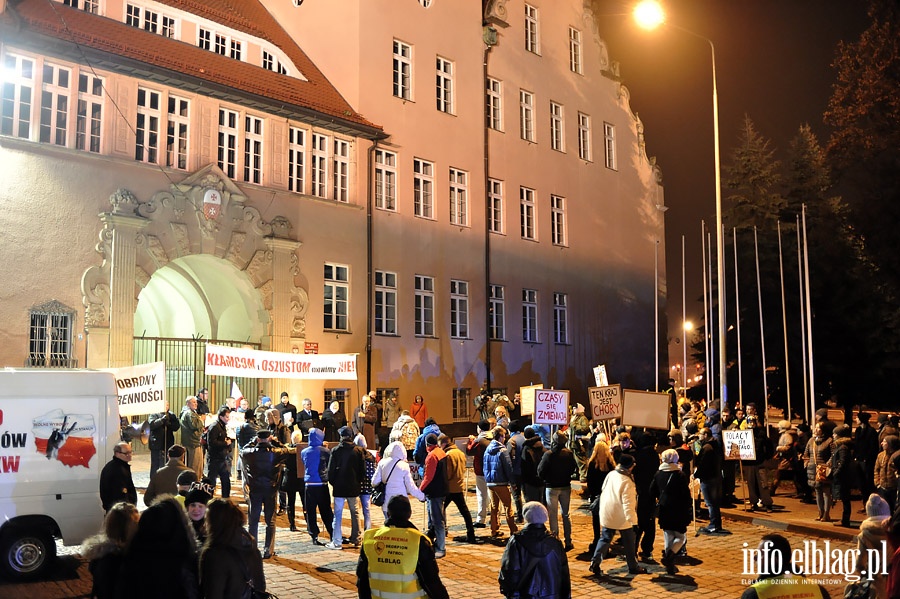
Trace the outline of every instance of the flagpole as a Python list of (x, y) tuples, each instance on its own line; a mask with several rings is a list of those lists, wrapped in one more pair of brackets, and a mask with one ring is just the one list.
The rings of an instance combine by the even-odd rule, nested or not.
[(766, 375), (766, 359), (764, 331), (762, 296), (760, 277), (760, 271), (758, 245), (757, 229), (754, 225), (754, 242), (756, 275), (758, 294), (760, 333), (761, 356), (762, 362), (763, 387), (764, 417), (763, 421), (768, 427), (768, 393)]
[(736, 228), (733, 228), (734, 256), (735, 286), (735, 300), (736, 306), (735, 311), (736, 329), (737, 351), (738, 392), (740, 405), (743, 406), (742, 366), (741, 326), (741, 316), (739, 304), (739, 283), (737, 274), (738, 272), (738, 256), (737, 245)]
[(780, 224), (780, 219), (777, 223), (779, 258), (779, 265), (781, 292), (782, 312), (784, 343), (784, 353), (785, 361), (784, 365), (785, 371), (785, 381), (787, 408), (787, 421), (793, 421), (793, 416), (791, 398), (791, 393), (789, 363), (787, 324), (786, 315), (786, 301), (784, 279), (784, 271), (782, 243)]
[(807, 400), (808, 396), (808, 372), (806, 356), (806, 331), (804, 273), (802, 259), (802, 248), (800, 218), (797, 214), (796, 220), (798, 269), (800, 326), (801, 330), (801, 346), (802, 360), (801, 360), (803, 380), (803, 400), (805, 420), (808, 425), (810, 422), (810, 404)]
[[(707, 242), (708, 260), (709, 268), (707, 272), (709, 281), (709, 291), (711, 297), (713, 288), (712, 283), (712, 243), (711, 234), (708, 230), (707, 235)], [(715, 337), (710, 337), (710, 351), (711, 355), (716, 355)], [(714, 322), (712, 299), (710, 297), (709, 316), (710, 322)], [(711, 378), (715, 381), (715, 368), (711, 368)], [(721, 402), (720, 407), (727, 401), (727, 397), (720, 397)], [(724, 338), (724, 335), (719, 338), (720, 344)], [(724, 376), (724, 373), (720, 373), (720, 376)], [(724, 388), (724, 383), (720, 386)], [(714, 367), (715, 361), (712, 364)], [(715, 391), (715, 386), (712, 387)]]
[(811, 409), (811, 413), (815, 413), (815, 396), (814, 365), (812, 335), (812, 320), (810, 290), (808, 244), (806, 220), (806, 205), (803, 203), (802, 210), (803, 236), (804, 258), (805, 281), (806, 301), (807, 331), (807, 342), (809, 361), (809, 398)]
[[(705, 221), (701, 221), (702, 272), (703, 288), (704, 319), (706, 323), (704, 330), (704, 343), (706, 371), (705, 375), (707, 392), (706, 396), (709, 404), (712, 402), (713, 394), (713, 385), (712, 378), (710, 374), (712, 372), (710, 358), (710, 343), (712, 323), (709, 318), (707, 275), (708, 270), (706, 252), (706, 230)], [(720, 409), (724, 406), (720, 405)]]
[(682, 330), (683, 360), (682, 367), (682, 393), (686, 399), (687, 360), (687, 336), (686, 299), (685, 280), (686, 276), (685, 257), (685, 236), (682, 234), (682, 309), (683, 307)]

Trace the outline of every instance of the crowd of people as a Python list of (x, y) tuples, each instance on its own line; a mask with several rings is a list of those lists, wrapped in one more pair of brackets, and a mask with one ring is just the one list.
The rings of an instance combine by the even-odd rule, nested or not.
[[(448, 550), (446, 510), (452, 502), (466, 525), (465, 543), (492, 542), (506, 546), (498, 577), (501, 591), (506, 597), (569, 597), (571, 592), (566, 554), (575, 549), (572, 537), (572, 481), (581, 481), (592, 517), (591, 572), (602, 577), (612, 550), (624, 560), (629, 576), (648, 572), (641, 563), (653, 563), (658, 530), (663, 540), (658, 559), (669, 575), (677, 575), (679, 558), (687, 555), (687, 529), (694, 520), (707, 521), (697, 533), (728, 534), (722, 527), (721, 507), (736, 506), (737, 460), (725, 459), (722, 430), (752, 430), (755, 458), (739, 464), (749, 495), (747, 510), (774, 510), (773, 497), (786, 481), (800, 500), (818, 504), (818, 521), (831, 522), (831, 504), (841, 501), (840, 525), (851, 526), (853, 490), (861, 491), (867, 517), (861, 526), (860, 546), (874, 546), (885, 538), (899, 567), (897, 501), (900, 448), (896, 416), (879, 415), (872, 427), (867, 412), (858, 412), (856, 428), (829, 421), (827, 409), (818, 411), (812, 428), (782, 420), (773, 436), (752, 404), (732, 408), (672, 399), (672, 430), (663, 433), (590, 421), (581, 405), (574, 406), (569, 424), (557, 430), (517, 419), (519, 397), (480, 395), (475, 402), (480, 420), (464, 444), (454, 442), (428, 413), (421, 394), (406, 411), (394, 395), (377, 403), (374, 392), (365, 395), (349, 419), (336, 401), (320, 416), (305, 398), (299, 411), (284, 392), (277, 407), (265, 396), (254, 411), (241, 401), (242, 424), (229, 429), (230, 406), (222, 406), (209, 426), (201, 424), (205, 389), (187, 400), (180, 416), (167, 411), (150, 417), (151, 480), (143, 499), (148, 508), (140, 515), (128, 465), (132, 455), (129, 443), (119, 443), (101, 478), (101, 498), (108, 517), (103, 532), (86, 544), (97, 597), (118, 597), (125, 576), (140, 575), (154, 563), (149, 556), (163, 544), (171, 545), (165, 559), (178, 560), (177, 592), (156, 595), (161, 579), (140, 590), (137, 596), (237, 597), (249, 586), (263, 591), (262, 561), (276, 555), (274, 516), (287, 514), (290, 531), (297, 531), (297, 495), (311, 543), (330, 549), (361, 548), (358, 567), (359, 587), (360, 597), (383, 596), (386, 591), (441, 597), (448, 596), (434, 573)], [(397, 550), (413, 556), (388, 565), (372, 559), (373, 546), (387, 539), (399, 543)], [(234, 459), (249, 507), (249, 522), (229, 496)], [(410, 497), (426, 504), (427, 526), (420, 534), (410, 522)], [(900, 580), (878, 580), (879, 597), (900, 597)], [(468, 457), (472, 462), (476, 500), (474, 514), (466, 503)], [(384, 526), (373, 526), (370, 513), (374, 494), (384, 514)], [(478, 538), (475, 529), (490, 527), (490, 537)], [(345, 505), (351, 518), (349, 531), (343, 527)], [(264, 539), (259, 539), (260, 517), (266, 525)], [(780, 539), (767, 540), (782, 550)]]

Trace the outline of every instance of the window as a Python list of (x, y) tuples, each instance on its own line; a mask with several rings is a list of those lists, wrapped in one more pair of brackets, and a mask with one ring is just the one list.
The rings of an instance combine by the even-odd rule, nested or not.
[(176, 37), (175, 27), (176, 29), (176, 19), (163, 15), (162, 18), (162, 24), (160, 34), (165, 37), (172, 38)]
[(312, 153), (311, 158), (312, 162), (311, 177), (311, 193), (318, 197), (325, 198), (327, 194), (326, 189), (328, 137), (324, 135), (312, 133)]
[(183, 169), (187, 169), (188, 145), (188, 135), (190, 119), (189, 110), (189, 100), (170, 95), (168, 99), (167, 120), (167, 155), (166, 162), (167, 166)]
[(415, 294), (414, 317), (415, 335), (433, 337), (434, 335), (434, 278), (429, 276), (415, 275)]
[(397, 335), (396, 323), (397, 301), (397, 274), (392, 272), (375, 271), (375, 298), (374, 302), (375, 334)]
[(211, 36), (212, 36), (211, 32), (206, 29), (200, 28), (198, 32), (198, 47), (205, 50), (210, 51), (212, 50)]
[(396, 154), (385, 150), (375, 149), (375, 206), (380, 209), (392, 211), (396, 211), (396, 179), (397, 175), (396, 168)]
[(524, 187), (520, 187), (520, 233), (522, 238), (532, 240), (536, 239), (535, 226), (535, 190)]
[(244, 181), (261, 184), (262, 162), (263, 134), (263, 122), (262, 118), (246, 115), (244, 120), (245, 124), (244, 130), (245, 134), (244, 145)]
[(212, 51), (220, 55), (229, 57), (238, 60), (242, 60), (242, 41), (231, 39), (230, 37), (201, 27), (198, 31), (198, 46), (205, 50)]
[(238, 133), (237, 125), (239, 116), (237, 112), (225, 109), (219, 109), (219, 116), (217, 162), (219, 167), (228, 177), (233, 179), (236, 177)]
[(582, 57), (582, 35), (580, 30), (570, 27), (569, 30), (569, 67), (572, 72), (579, 74), (583, 74)]
[(29, 348), (28, 366), (37, 367), (76, 367), (75, 361), (72, 357), (73, 353), (72, 337), (74, 326), (75, 311), (55, 301), (51, 301), (43, 305), (30, 309)]
[(453, 114), (453, 63), (441, 57), (436, 57), (436, 106), (439, 111)]
[(71, 73), (69, 69), (50, 64), (45, 62), (43, 68), (39, 138), (41, 142), (64, 146), (68, 146), (68, 117)]
[(567, 323), (567, 294), (555, 292), (553, 295), (554, 307), (554, 315), (553, 319), (554, 333), (554, 341), (558, 344), (568, 344)]
[(592, 156), (591, 147), (591, 124), (589, 115), (579, 112), (578, 115), (578, 144), (579, 158), (586, 161), (591, 161)]
[(535, 141), (533, 121), (534, 119), (534, 97), (532, 93), (524, 90), (520, 90), (520, 134), (522, 139), (531, 142)]
[(324, 405), (326, 409), (334, 402), (338, 402), (340, 411), (346, 414), (346, 401), (350, 391), (348, 388), (332, 389), (326, 388), (324, 391)]
[(289, 134), (288, 159), (288, 190), (299, 193), (305, 193), (305, 184), (306, 146), (307, 132), (302, 129), (294, 127), (290, 127)]
[(161, 118), (161, 96), (160, 92), (138, 87), (137, 99), (137, 118), (135, 127), (136, 133), (135, 160), (154, 164), (158, 161), (159, 137)]
[(489, 220), (488, 225), (490, 232), (502, 234), (504, 232), (503, 227), (503, 214), (502, 181), (494, 179), (489, 179), (488, 186)]
[(454, 168), (450, 168), (450, 223), (455, 225), (468, 226), (467, 213), (467, 172)]
[(472, 405), (471, 390), (468, 388), (454, 388), (452, 391), (452, 418), (456, 421), (469, 421), (469, 406)]
[(62, 0), (64, 5), (82, 9), (83, 11), (95, 14), (99, 14), (99, 0)]
[(324, 299), (323, 314), (324, 320), (323, 325), (326, 330), (349, 331), (348, 322), (349, 292), (349, 266), (327, 263), (324, 266)]
[(412, 57), (412, 46), (394, 39), (393, 44), (393, 95), (404, 100), (411, 100), (411, 79)]
[(126, 4), (126, 24), (133, 27), (143, 29), (149, 32), (162, 35), (171, 38), (175, 38), (175, 30), (176, 22), (174, 18), (163, 15), (154, 11), (131, 4)]
[(615, 126), (609, 123), (604, 123), (605, 158), (605, 164), (607, 168), (614, 170), (617, 168), (616, 155)]
[(76, 119), (76, 149), (94, 152), (99, 152), (101, 135), (103, 96), (103, 82), (101, 78), (92, 75), (81, 73), (79, 77), (79, 89)]
[(551, 211), (551, 241), (553, 245), (566, 246), (567, 236), (565, 198), (554, 195), (550, 195)]
[(268, 70), (285, 75), (287, 74), (287, 70), (285, 66), (281, 64), (278, 58), (270, 52), (263, 50), (262, 53), (262, 67)]
[(454, 338), (468, 338), (468, 283), (465, 281), (451, 280), (450, 285), (450, 335)]
[(536, 343), (538, 341), (537, 324), (537, 290), (529, 289), (523, 289), (522, 294), (522, 325), (523, 341)]
[(429, 8), (432, 4), (433, 0), (418, 0), (420, 5), (425, 8)]
[(500, 285), (489, 285), (489, 314), (488, 333), (490, 340), (505, 340), (505, 288)]
[(434, 219), (433, 200), (433, 191), (434, 185), (433, 176), (434, 166), (432, 162), (426, 161), (415, 157), (414, 161), (414, 210), (415, 216), (430, 219)]
[(345, 140), (334, 139), (333, 169), (333, 199), (345, 203), (349, 201), (349, 155), (350, 143)]
[(502, 114), (501, 93), (502, 89), (501, 82), (489, 77), (486, 81), (486, 126), (497, 131), (502, 131)]
[(563, 117), (564, 115), (563, 106), (554, 102), (550, 102), (550, 126), (551, 146), (553, 150), (564, 151), (564, 124)]
[(31, 134), (31, 113), (35, 81), (35, 63), (32, 59), (6, 53), (3, 66), (4, 76), (2, 91), (2, 110), (0, 110), (0, 134), (29, 139)]
[(525, 3), (525, 50), (536, 54), (540, 54), (539, 39), (538, 8)]

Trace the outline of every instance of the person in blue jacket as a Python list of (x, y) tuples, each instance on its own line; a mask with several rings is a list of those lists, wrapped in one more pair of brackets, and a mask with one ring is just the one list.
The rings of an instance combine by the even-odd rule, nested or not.
[(324, 446), (324, 431), (314, 428), (309, 430), (309, 445), (301, 451), (301, 459), (304, 466), (305, 500), (303, 504), (308, 531), (314, 544), (319, 545), (325, 545), (318, 538), (320, 531), (316, 518), (317, 509), (330, 539), (333, 534), (333, 521), (334, 517), (328, 485), (328, 465), (330, 457), (330, 450)]

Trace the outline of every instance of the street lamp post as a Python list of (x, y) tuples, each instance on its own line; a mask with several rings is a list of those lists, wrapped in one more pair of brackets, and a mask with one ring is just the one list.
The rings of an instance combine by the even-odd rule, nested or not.
[[(727, 405), (726, 348), (725, 294), (724, 283), (724, 248), (721, 185), (718, 105), (716, 80), (715, 49), (712, 40), (694, 32), (672, 24), (667, 24), (671, 27), (707, 42), (711, 52), (712, 78), (712, 93), (714, 136), (714, 154), (716, 221), (718, 324), (720, 393), (721, 406)], [(646, 29), (653, 29), (665, 23), (665, 14), (657, 0), (644, 0), (635, 7), (633, 15), (638, 25)]]
[(683, 393), (686, 398), (687, 366), (688, 366), (687, 359), (687, 333), (693, 329), (693, 322), (685, 320), (683, 323), (683, 338), (682, 342), (683, 348), (683, 366), (682, 370), (683, 388)]

